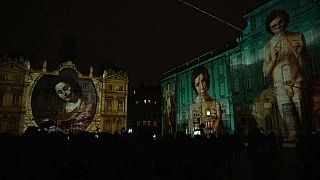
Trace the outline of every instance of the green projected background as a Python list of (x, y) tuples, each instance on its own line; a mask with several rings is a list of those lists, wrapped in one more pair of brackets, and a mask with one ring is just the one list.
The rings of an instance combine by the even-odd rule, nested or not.
[[(234, 132), (246, 136), (252, 128), (258, 127), (265, 133), (274, 132), (292, 140), (309, 132), (320, 130), (319, 101), (320, 97), (319, 93), (320, 45), (320, 18), (318, 2), (292, 0), (294, 1), (269, 1), (246, 14), (244, 18), (247, 22), (247, 26), (237, 39), (216, 50), (208, 52), (164, 74), (161, 81), (163, 98), (163, 119), (163, 133), (173, 133), (180, 131), (191, 134), (204, 122), (206, 133)], [(207, 94), (213, 100), (219, 103), (221, 111), (221, 124), (218, 131), (210, 131), (216, 127), (205, 120), (206, 116), (212, 116), (212, 112), (206, 111), (205, 99), (201, 100), (197, 111), (191, 109), (199, 99), (197, 92), (192, 86), (194, 82), (191, 74), (201, 66), (207, 69), (210, 81), (207, 85)], [(168, 110), (166, 94), (169, 83), (170, 85), (171, 106)], [(284, 18), (283, 14), (276, 12), (277, 8), (288, 14), (289, 19)], [(169, 117), (168, 112), (175, 114)]]

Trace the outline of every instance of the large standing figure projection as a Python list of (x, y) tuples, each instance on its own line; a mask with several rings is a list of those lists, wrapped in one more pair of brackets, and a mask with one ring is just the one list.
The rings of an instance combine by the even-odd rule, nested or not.
[(203, 128), (206, 133), (211, 133), (215, 134), (219, 133), (221, 127), (222, 121), (221, 110), (221, 106), (219, 102), (214, 100), (208, 93), (210, 85), (210, 77), (208, 72), (205, 67), (201, 66), (194, 70), (192, 76), (192, 87), (195, 92), (197, 96), (194, 103), (190, 105), (190, 114), (191, 124), (193, 125), (192, 130), (193, 132), (198, 129)]
[(164, 115), (165, 119), (164, 124), (164, 132), (170, 134), (175, 134), (176, 127), (175, 118), (175, 108), (174, 93), (171, 89), (170, 84), (168, 81), (164, 97), (164, 103), (165, 101), (164, 108)]
[(302, 84), (303, 78), (300, 69), (306, 62), (306, 50), (305, 39), (302, 33), (290, 32), (286, 30), (289, 20), (289, 16), (284, 10), (273, 10), (266, 20), (266, 30), (273, 35), (273, 36), (265, 46), (264, 52), (265, 56), (263, 70), (265, 76), (271, 76), (273, 79), (273, 84), (277, 101), (278, 108), (285, 125), (285, 135), (290, 140), (296, 139), (300, 131), (300, 126), (302, 122), (301, 107), (303, 99)]

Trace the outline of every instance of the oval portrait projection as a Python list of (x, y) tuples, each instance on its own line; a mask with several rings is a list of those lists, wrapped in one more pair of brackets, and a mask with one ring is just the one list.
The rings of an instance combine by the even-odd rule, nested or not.
[(94, 119), (97, 101), (97, 94), (93, 83), (91, 79), (78, 78), (75, 70), (70, 68), (66, 68), (61, 70), (58, 76), (46, 74), (39, 79), (35, 86), (32, 94), (31, 105), (33, 116), (37, 125), (50, 131), (59, 131), (76, 133), (81, 131), (85, 131), (86, 129)]

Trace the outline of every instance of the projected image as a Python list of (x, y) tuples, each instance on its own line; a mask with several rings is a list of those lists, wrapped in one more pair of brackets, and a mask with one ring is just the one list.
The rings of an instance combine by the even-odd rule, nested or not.
[(87, 79), (79, 79), (74, 75), (66, 73), (61, 73), (60, 76), (46, 75), (42, 76), (36, 85), (33, 92), (31, 106), (32, 104), (32, 112), (36, 122), (40, 126), (46, 128), (50, 128), (53, 130), (64, 131), (76, 133), (85, 130), (93, 120), (95, 114), (96, 104), (96, 92), (92, 81)]
[(168, 81), (166, 88), (164, 99), (164, 132), (165, 132), (169, 134), (175, 134), (176, 127), (175, 116), (175, 106), (174, 101), (175, 103), (174, 92), (171, 88), (170, 84)]
[(194, 70), (192, 76), (192, 87), (197, 96), (194, 103), (190, 105), (190, 113), (191, 120), (190, 124), (193, 124), (192, 131), (200, 129), (204, 129), (205, 133), (211, 133), (216, 134), (220, 131), (222, 123), (222, 117), (221, 106), (219, 102), (210, 97), (209, 93), (210, 81), (210, 77), (208, 71), (205, 67), (201, 66)]
[(263, 72), (265, 76), (271, 76), (273, 80), (273, 88), (281, 118), (284, 122), (285, 126), (284, 131), (284, 135), (290, 140), (295, 139), (298, 135), (302, 120), (301, 110), (304, 99), (303, 98), (303, 88), (302, 83), (304, 79), (301, 72), (301, 68), (306, 64), (306, 47), (304, 35), (302, 33), (294, 32), (290, 32), (286, 30), (289, 20), (289, 16), (286, 11), (280, 10), (273, 10), (267, 18), (266, 23), (266, 30), (274, 36), (269, 40), (265, 46), (264, 55), (265, 53)]

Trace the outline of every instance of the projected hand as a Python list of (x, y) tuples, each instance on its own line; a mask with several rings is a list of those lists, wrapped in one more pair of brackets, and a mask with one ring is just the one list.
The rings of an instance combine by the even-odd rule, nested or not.
[(273, 48), (272, 52), (273, 54), (272, 58), (273, 57), (275, 57), (270, 60), (273, 62), (274, 62), (279, 60), (280, 46), (280, 42), (277, 42)]

